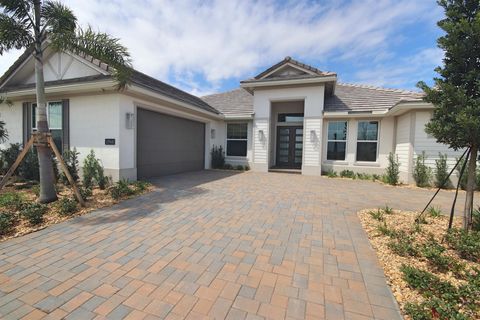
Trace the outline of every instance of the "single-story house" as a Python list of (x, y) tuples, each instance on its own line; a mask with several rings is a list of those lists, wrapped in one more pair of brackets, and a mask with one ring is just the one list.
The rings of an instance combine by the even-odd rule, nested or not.
[[(49, 123), (53, 137), (62, 150), (76, 148), (80, 155), (80, 162), (93, 149), (111, 178), (142, 179), (176, 173), (210, 168), (210, 152), (213, 146), (222, 146), (226, 153), (226, 162), (235, 165), (249, 165), (252, 170), (264, 172), (277, 169), (288, 169), (310, 175), (319, 175), (330, 170), (340, 171), (345, 169), (367, 173), (383, 173), (388, 163), (388, 154), (393, 151), (400, 161), (401, 180), (411, 183), (414, 158), (423, 151), (427, 152), (429, 164), (433, 165), (440, 152), (449, 154), (449, 163), (453, 164), (458, 153), (438, 143), (423, 130), (432, 113), (433, 106), (422, 101), (422, 95), (417, 92), (338, 83), (336, 73), (322, 71), (288, 57), (252, 78), (241, 82), (238, 89), (199, 98), (135, 70), (126, 89), (118, 91), (109, 66), (99, 60), (66, 52), (54, 52), (47, 48), (45, 52), (45, 75)], [(10, 143), (25, 143), (35, 128), (34, 60), (28, 49), (0, 79), (0, 94), (12, 101), (13, 106), (0, 105), (0, 119), (6, 122), (10, 140), (0, 146), (4, 148)]]

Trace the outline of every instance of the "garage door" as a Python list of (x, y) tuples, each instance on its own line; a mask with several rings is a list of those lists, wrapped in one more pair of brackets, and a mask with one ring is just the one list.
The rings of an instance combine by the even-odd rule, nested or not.
[(173, 174), (183, 172), (200, 170), (204, 169), (204, 151), (205, 125), (202, 123), (168, 115), (155, 112), (139, 108), (137, 112), (137, 175), (139, 179)]

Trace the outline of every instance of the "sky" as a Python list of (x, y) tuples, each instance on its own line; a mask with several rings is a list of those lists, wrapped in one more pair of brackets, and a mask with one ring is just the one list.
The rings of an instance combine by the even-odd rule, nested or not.
[[(421, 80), (431, 83), (435, 75), (434, 68), (442, 63), (443, 52), (436, 46), (436, 40), (442, 33), (435, 23), (442, 18), (443, 12), (434, 0), (325, 0), (321, 1), (295, 0), (282, 1), (268, 0), (169, 0), (63, 0), (76, 14), (82, 27), (90, 25), (95, 29), (118, 37), (129, 49), (136, 69), (198, 96), (230, 90), (238, 87), (240, 81), (250, 78), (288, 56), (324, 71), (336, 72), (340, 82), (353, 83), (412, 90), (417, 90), (415, 84)], [(4, 72), (22, 52), (11, 51), (0, 57), (0, 73)]]

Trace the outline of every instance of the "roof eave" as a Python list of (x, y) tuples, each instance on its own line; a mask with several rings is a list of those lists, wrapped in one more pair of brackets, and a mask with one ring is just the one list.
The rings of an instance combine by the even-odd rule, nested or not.
[(281, 86), (295, 85), (310, 84), (317, 84), (329, 82), (337, 82), (337, 75), (332, 75), (330, 76), (323, 76), (310, 78), (298, 79), (291, 79), (269, 80), (265, 81), (257, 80), (253, 81), (249, 80), (243, 81), (240, 82), (240, 87), (245, 89), (250, 92), (255, 88)]

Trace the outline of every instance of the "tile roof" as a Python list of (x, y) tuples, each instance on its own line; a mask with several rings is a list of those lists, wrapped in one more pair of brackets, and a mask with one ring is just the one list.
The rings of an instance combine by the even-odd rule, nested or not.
[(211, 106), (218, 110), (223, 114), (227, 116), (249, 116), (253, 114), (253, 95), (249, 93), (245, 90), (240, 88), (234, 90), (222, 93), (209, 95), (202, 97), (203, 100)]
[(363, 85), (338, 83), (336, 86), (334, 95), (326, 98), (324, 110), (327, 111), (370, 111), (388, 109), (392, 107), (396, 104), (402, 101), (417, 101), (422, 99), (422, 94), (418, 92), (394, 89), (389, 89)]
[(324, 72), (314, 67), (300, 62), (288, 56), (283, 59), (283, 60), (267, 69), (261, 73), (257, 75), (252, 79), (246, 81), (259, 80), (266, 75), (274, 70), (279, 68), (284, 65), (289, 63), (293, 65), (295, 65), (301, 68), (308, 70), (312, 72), (317, 76), (323, 76), (336, 75), (335, 73), (329, 72)]
[[(422, 99), (422, 93), (396, 89), (389, 89), (370, 86), (350, 84), (343, 84), (339, 83), (336, 86), (334, 95), (326, 98), (325, 103), (324, 110), (331, 112), (347, 112), (349, 111), (356, 112), (382, 110), (389, 109), (399, 102), (418, 101)], [(227, 116), (230, 115), (243, 115), (247, 116), (253, 114), (253, 96), (244, 89), (241, 88), (223, 93), (214, 94), (202, 97), (204, 101)]]

